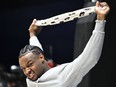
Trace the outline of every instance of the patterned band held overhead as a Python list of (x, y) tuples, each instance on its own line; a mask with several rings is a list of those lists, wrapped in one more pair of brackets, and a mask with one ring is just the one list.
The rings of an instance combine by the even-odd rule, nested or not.
[[(95, 10), (95, 6), (90, 6), (92, 7), (86, 7), (75, 11), (69, 12), (55, 16), (53, 16), (53, 17), (42, 20), (38, 20), (36, 24), (38, 26), (43, 26), (54, 25), (66, 22), (71, 21), (77, 18), (81, 18), (89, 15), (95, 12), (94, 8)], [(101, 8), (104, 9), (105, 9), (105, 7)]]

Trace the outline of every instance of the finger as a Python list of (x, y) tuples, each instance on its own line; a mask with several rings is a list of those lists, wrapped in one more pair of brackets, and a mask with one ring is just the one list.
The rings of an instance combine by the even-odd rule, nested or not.
[(35, 24), (37, 20), (35, 19), (33, 19), (32, 24), (33, 26)]
[(96, 4), (97, 8), (99, 5), (99, 1), (97, 1)]

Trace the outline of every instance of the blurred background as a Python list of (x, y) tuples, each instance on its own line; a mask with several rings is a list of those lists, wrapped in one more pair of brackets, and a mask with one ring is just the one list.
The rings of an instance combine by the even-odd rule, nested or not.
[[(88, 6), (94, 5), (94, 0), (93, 1), (89, 0), (9, 0), (2, 0), (0, 3), (0, 35), (1, 39), (0, 44), (0, 87), (26, 87), (25, 81), (25, 77), (19, 67), (18, 60), (18, 56), (20, 49), (29, 43), (29, 36), (28, 29), (33, 19), (35, 18), (38, 20), (44, 19), (63, 13), (72, 11)], [(60, 64), (72, 61), (73, 59), (79, 55), (82, 51), (84, 47), (87, 42), (93, 28), (95, 18), (95, 14), (92, 15), (85, 18), (74, 20), (69, 22), (56, 25), (52, 26), (45, 26), (41, 32), (38, 36), (38, 38), (40, 41), (42, 45), (45, 52), (47, 58), (51, 60), (55, 64)], [(108, 16), (107, 15), (106, 35), (104, 43), (103, 50), (99, 63), (85, 76), (83, 80), (79, 85), (78, 87), (116, 87), (114, 83), (115, 67), (114, 63), (115, 59), (115, 47), (116, 49), (115, 40), (115, 33), (116, 31), (114, 27), (114, 22), (115, 18), (114, 13), (114, 7), (113, 0), (102, 0), (100, 1), (105, 1), (110, 5), (111, 9), (111, 10)], [(83, 37), (80, 35), (85, 35), (84, 39), (80, 38)], [(88, 27), (88, 31), (87, 31), (83, 29)], [(88, 19), (92, 21), (88, 22)], [(81, 44), (77, 43), (81, 41)]]

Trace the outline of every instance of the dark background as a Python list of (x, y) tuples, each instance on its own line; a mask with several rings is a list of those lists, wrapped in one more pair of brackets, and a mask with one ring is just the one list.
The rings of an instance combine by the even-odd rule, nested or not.
[[(29, 36), (28, 32), (28, 28), (34, 18), (39, 19), (43, 19), (47, 18), (66, 12), (76, 10), (83, 7), (84, 1), (85, 0), (41, 0), (43, 1), (37, 0), (13, 0), (7, 1), (9, 0), (5, 0), (0, 3), (0, 41), (0, 63), (5, 65), (7, 71), (10, 71), (10, 66), (13, 65), (18, 65), (18, 54), (21, 48), (28, 44)], [(63, 63), (68, 62), (73, 60), (74, 36), (75, 26), (76, 20), (69, 22), (58, 25), (53, 26), (49, 26), (43, 27), (43, 28), (42, 32), (37, 36), (42, 44), (45, 51), (46, 55), (48, 58), (52, 58), (55, 62), (60, 64)], [(90, 87), (116, 87), (114, 83), (115, 76), (115, 51), (116, 47), (115, 42), (115, 33), (116, 31), (114, 26), (115, 22), (114, 23), (115, 18), (114, 11), (114, 5), (112, 1), (110, 0), (104, 0), (107, 1), (111, 8), (111, 10), (108, 16), (107, 16), (106, 35), (104, 43), (103, 51), (99, 62), (90, 72)], [(52, 50), (49, 48), (52, 47)]]
[[(1, 35), (1, 42), (0, 46), (1, 50), (0, 60), (2, 61), (1, 63), (5, 62), (5, 65), (9, 67), (11, 65), (16, 64), (17, 66), (18, 60), (18, 54), (21, 48), (25, 46), (29, 41), (29, 37), (28, 28), (34, 18), (39, 19), (45, 19), (56, 15), (70, 11), (76, 10), (82, 7), (84, 2), (83, 0), (50, 0), (52, 1), (44, 0), (41, 1), (37, 0), (23, 0), (21, 1), (7, 1), (2, 4), (1, 5), (0, 22), (1, 26), (0, 33), (1, 31), (0, 37)], [(75, 22), (77, 21), (73, 21), (62, 24), (53, 26), (52, 27), (50, 26), (43, 27), (43, 28), (42, 32), (38, 35), (38, 37), (43, 46), (45, 52), (47, 56), (47, 57), (51, 57), (58, 63), (68, 62), (72, 60), (73, 50), (73, 42), (74, 38)], [(52, 46), (53, 52), (51, 53), (50, 54), (49, 47)]]

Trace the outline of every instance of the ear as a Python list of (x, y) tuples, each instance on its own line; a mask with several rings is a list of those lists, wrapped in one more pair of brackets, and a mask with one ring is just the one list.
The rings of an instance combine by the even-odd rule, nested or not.
[(45, 59), (44, 55), (41, 53), (39, 55), (39, 59), (43, 64), (45, 60)]

